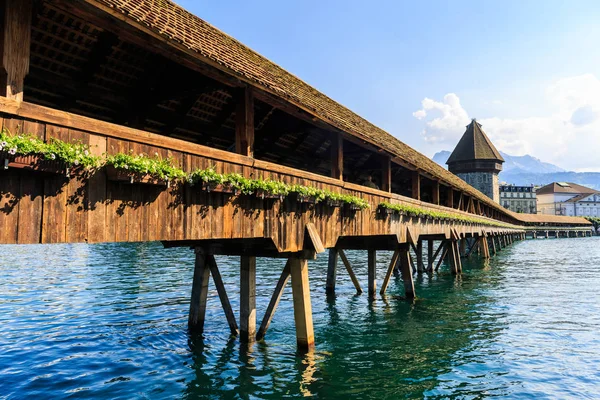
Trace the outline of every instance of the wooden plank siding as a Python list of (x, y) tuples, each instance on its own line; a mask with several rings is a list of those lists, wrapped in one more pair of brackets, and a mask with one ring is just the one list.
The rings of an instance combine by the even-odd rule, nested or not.
[[(149, 140), (148, 133), (127, 128), (127, 135), (100, 129), (84, 130), (77, 116), (73, 124), (66, 120), (61, 124), (33, 120), (5, 112), (2, 116), (3, 126), (15, 131), (29, 132), (48, 139), (53, 137), (67, 141), (80, 141), (91, 145), (95, 154), (125, 152), (156, 154), (171, 158), (186, 171), (214, 166), (218, 172), (238, 172), (247, 177), (259, 177), (312, 186), (358, 196), (370, 202), (371, 209), (353, 212), (345, 208), (331, 208), (324, 204), (310, 205), (297, 203), (292, 197), (283, 201), (263, 200), (250, 196), (230, 196), (219, 193), (208, 193), (182, 185), (172, 185), (169, 189), (147, 186), (122, 184), (108, 181), (102, 170), (88, 181), (75, 178), (67, 180), (63, 177), (43, 176), (33, 172), (10, 170), (0, 172), (0, 229), (0, 243), (125, 242), (152, 241), (188, 241), (262, 238), (271, 240), (279, 252), (292, 252), (304, 250), (305, 226), (312, 222), (326, 249), (336, 246), (340, 237), (361, 237), (390, 236), (404, 243), (408, 226), (414, 235), (435, 235), (449, 237), (452, 228), (464, 235), (480, 233), (484, 226), (474, 224), (445, 222), (394, 215), (383, 217), (376, 212), (377, 205), (384, 201), (396, 201), (431, 209), (461, 212), (401, 196), (274, 164), (220, 151), (197, 145), (184, 146), (177, 140), (166, 138), (161, 142), (154, 136)], [(484, 227), (488, 232), (504, 232), (508, 229)]]

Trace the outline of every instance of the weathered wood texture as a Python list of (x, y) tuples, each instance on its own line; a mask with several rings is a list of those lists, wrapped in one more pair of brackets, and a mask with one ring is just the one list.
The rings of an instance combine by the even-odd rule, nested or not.
[[(269, 201), (250, 196), (235, 196), (218, 193), (209, 193), (182, 185), (173, 185), (169, 188), (125, 184), (109, 181), (102, 170), (87, 181), (80, 178), (67, 179), (11, 169), (0, 171), (0, 243), (125, 242), (152, 241), (158, 240), (172, 242), (261, 238), (267, 240), (278, 252), (294, 252), (306, 249), (307, 225), (312, 224), (309, 235), (317, 234), (325, 248), (335, 247), (340, 237), (364, 238), (377, 236), (388, 240), (377, 240), (376, 249), (395, 249), (396, 244), (407, 241), (407, 225), (415, 238), (424, 235), (449, 237), (452, 228), (461, 234), (481, 232), (482, 225), (395, 215), (382, 215), (377, 212), (377, 205), (385, 200), (414, 205), (434, 210), (461, 212), (444, 207), (302, 171), (179, 140), (72, 115), (23, 103), (11, 113), (0, 114), (3, 126), (13, 132), (29, 132), (46, 139), (53, 137), (67, 141), (80, 141), (90, 145), (95, 153), (135, 152), (170, 157), (187, 172), (212, 166), (219, 172), (236, 172), (248, 177), (259, 177), (279, 180), (292, 184), (301, 184), (358, 196), (368, 201), (372, 208), (362, 211), (353, 211), (343, 207), (330, 207), (325, 204), (310, 205), (298, 203), (291, 197), (281, 201)], [(508, 233), (510, 229), (485, 227), (489, 233)], [(0, 103), (15, 105), (0, 97)], [(28, 114), (28, 118), (13, 114)], [(48, 119), (54, 123), (42, 123)]]

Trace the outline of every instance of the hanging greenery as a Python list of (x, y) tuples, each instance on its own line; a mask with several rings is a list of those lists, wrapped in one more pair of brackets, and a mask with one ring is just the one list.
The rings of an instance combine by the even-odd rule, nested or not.
[(183, 170), (175, 166), (172, 158), (163, 158), (156, 154), (153, 158), (145, 154), (121, 153), (106, 156), (105, 161), (105, 165), (113, 167), (120, 170), (125, 170), (134, 174), (149, 175), (157, 179), (161, 179), (166, 181), (183, 180), (186, 176)]
[(460, 222), (472, 223), (489, 226), (502, 227), (513, 229), (523, 229), (521, 227), (498, 221), (491, 221), (483, 218), (471, 217), (465, 215), (448, 212), (425, 209), (417, 206), (402, 204), (394, 204), (387, 202), (383, 202), (378, 205), (378, 210), (382, 213), (389, 214), (391, 210), (393, 213), (397, 213), (401, 215), (408, 215), (416, 217), (425, 218), (429, 217), (440, 220), (450, 220)]
[(87, 170), (98, 168), (102, 165), (102, 158), (91, 154), (89, 146), (81, 143), (69, 143), (53, 138), (46, 142), (30, 134), (26, 134), (12, 135), (8, 130), (4, 129), (0, 132), (0, 152), (7, 153), (10, 157), (31, 155), (38, 156), (43, 160), (58, 161), (63, 163), (68, 167), (75, 167), (79, 166)]

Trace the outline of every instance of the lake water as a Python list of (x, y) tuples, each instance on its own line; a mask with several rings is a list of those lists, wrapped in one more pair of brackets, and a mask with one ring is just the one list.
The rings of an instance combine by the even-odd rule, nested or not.
[[(204, 337), (190, 337), (186, 331), (194, 256), (189, 249), (164, 250), (160, 244), (126, 244), (27, 246), (0, 246), (0, 399), (117, 398), (188, 398), (293, 398), (312, 395), (319, 398), (517, 398), (600, 398), (600, 239), (594, 238), (531, 240), (516, 243), (485, 264), (477, 259), (464, 263), (462, 276), (453, 277), (446, 267), (432, 276), (416, 277), (416, 302), (403, 301), (403, 283), (392, 279), (387, 297), (370, 303), (365, 294), (357, 296), (341, 263), (335, 300), (325, 297), (326, 254), (309, 263), (317, 351), (308, 355), (297, 355), (290, 286), (286, 290), (265, 340), (248, 347), (229, 337), (227, 324), (211, 280)], [(258, 259), (257, 304), (259, 323), (285, 261)], [(234, 311), (239, 314), (238, 259), (217, 257)], [(363, 285), (366, 289), (366, 252), (347, 252)], [(379, 285), (392, 254), (379, 252)]]

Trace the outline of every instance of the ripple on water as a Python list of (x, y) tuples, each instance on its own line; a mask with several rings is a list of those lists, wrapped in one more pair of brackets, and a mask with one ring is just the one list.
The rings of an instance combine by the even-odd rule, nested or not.
[[(474, 260), (465, 262), (463, 275), (455, 278), (447, 272), (416, 278), (417, 299), (413, 304), (402, 300), (402, 282), (392, 278), (387, 298), (370, 303), (365, 295), (358, 296), (343, 268), (338, 275), (337, 295), (328, 301), (324, 295), (327, 256), (309, 262), (317, 352), (300, 356), (296, 351), (290, 288), (286, 289), (265, 341), (248, 346), (232, 340), (213, 285), (210, 289), (205, 333), (200, 337), (189, 337), (186, 328), (193, 260), (190, 250), (165, 250), (158, 244), (126, 244), (28, 246), (0, 246), (0, 398), (16, 399), (25, 398), (277, 398), (315, 395), (324, 398), (480, 398), (484, 397), (599, 398), (597, 383), (600, 376), (600, 317), (599, 270), (600, 248), (598, 238), (524, 241), (504, 250), (486, 265)], [(257, 314), (261, 318), (285, 261), (259, 260), (257, 279)], [(239, 313), (238, 267), (236, 258), (219, 257), (218, 262), (235, 314)], [(346, 252), (362, 283), (366, 280), (366, 258), (363, 252)], [(378, 260), (379, 282), (392, 254), (381, 252)]]

